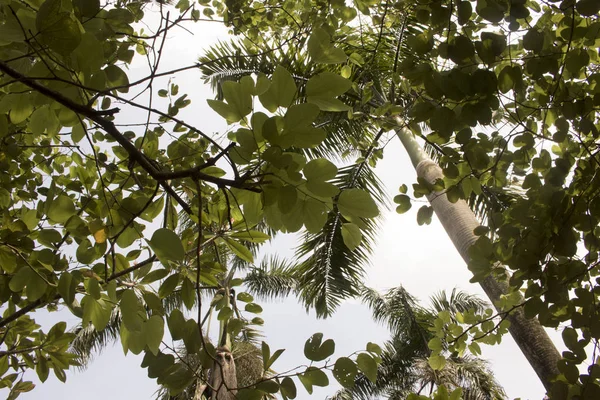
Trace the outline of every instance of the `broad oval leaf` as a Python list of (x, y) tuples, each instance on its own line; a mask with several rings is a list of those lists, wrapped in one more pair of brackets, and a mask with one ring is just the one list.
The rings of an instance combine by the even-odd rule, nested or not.
[(360, 217), (365, 218), (371, 218), (376, 217), (379, 213), (377, 205), (368, 192), (360, 189), (347, 189), (342, 191), (338, 199), (338, 209), (343, 215)]
[(161, 261), (182, 261), (185, 256), (185, 251), (180, 239), (176, 233), (166, 228), (161, 228), (155, 231), (149, 243), (151, 247)]
[(333, 163), (328, 160), (323, 158), (315, 159), (307, 163), (303, 170), (305, 178), (309, 181), (313, 181), (322, 182), (327, 181), (335, 177), (338, 171), (338, 169)]
[(335, 344), (333, 340), (329, 339), (323, 342), (322, 341), (323, 337), (323, 333), (314, 333), (306, 342), (304, 348), (304, 354), (309, 360), (314, 361), (322, 361), (331, 356), (335, 351)]
[(362, 240), (362, 234), (360, 228), (356, 224), (350, 223), (344, 223), (341, 230), (342, 236), (344, 243), (348, 248), (351, 251), (355, 250), (360, 244)]
[(368, 354), (364, 353), (360, 353), (357, 357), (357, 361), (356, 362), (359, 369), (371, 382), (375, 383), (377, 378), (378, 366), (376, 361)]
[(293, 380), (289, 377), (284, 377), (281, 382), (280, 384), (280, 388), (282, 395), (292, 400), (296, 398), (297, 392), (296, 386)]
[(356, 375), (358, 374), (358, 370), (356, 364), (349, 358), (345, 357), (341, 357), (335, 363), (333, 371), (333, 375), (336, 379), (342, 386), (346, 388), (350, 388), (354, 386), (355, 382)]
[(310, 37), (307, 44), (309, 54), (314, 62), (318, 63), (331, 64), (341, 63), (346, 61), (347, 57), (342, 49), (336, 48), (332, 45), (330, 35), (322, 28), (313, 29), (313, 32)]

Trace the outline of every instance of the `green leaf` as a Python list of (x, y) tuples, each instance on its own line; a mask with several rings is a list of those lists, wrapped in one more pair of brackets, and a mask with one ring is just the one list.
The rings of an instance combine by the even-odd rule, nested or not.
[(232, 252), (241, 259), (249, 263), (253, 263), (253, 256), (250, 250), (244, 245), (237, 241), (227, 237), (223, 237), (223, 241)]
[(151, 283), (164, 278), (169, 274), (169, 270), (165, 268), (160, 268), (150, 272), (145, 276), (144, 276), (140, 282), (144, 284), (146, 284)]
[(356, 224), (350, 223), (344, 223), (341, 230), (342, 236), (344, 243), (350, 251), (354, 251), (360, 244), (362, 240), (362, 234), (360, 228)]
[(135, 294), (134, 290), (125, 290), (122, 294), (120, 303), (120, 307), (122, 318), (122, 322), (127, 328), (131, 332), (140, 332), (142, 328), (142, 318), (140, 314), (141, 308), (137, 295)]
[(430, 349), (434, 352), (438, 352), (442, 350), (443, 349), (443, 345), (441, 339), (436, 337), (435, 337), (429, 341), (428, 344), (429, 349)]
[(312, 367), (308, 367), (304, 373), (298, 376), (301, 382), (304, 386), (309, 394), (312, 394), (313, 390), (313, 386), (325, 387), (329, 385), (329, 380), (326, 374), (321, 370), (315, 367), (310, 366)]
[(251, 91), (246, 90), (244, 85), (233, 81), (224, 81), (221, 86), (224, 98), (236, 117), (236, 122), (242, 119), (252, 111), (252, 98)]
[(460, 25), (464, 25), (465, 24), (470, 20), (472, 13), (472, 7), (470, 2), (468, 1), (460, 1), (458, 4), (457, 9), (458, 21)]
[(368, 354), (364, 353), (360, 353), (357, 357), (357, 361), (356, 362), (359, 369), (371, 382), (375, 383), (376, 381), (378, 369), (377, 362)]
[(500, 0), (478, 0), (477, 2), (476, 11), (482, 18), (489, 21), (493, 23), (498, 23), (504, 18), (504, 14), (506, 10), (504, 3), (500, 3)]
[(304, 348), (304, 354), (309, 360), (314, 361), (320, 361), (324, 360), (332, 355), (335, 351), (335, 342), (331, 339), (326, 340), (322, 344), (323, 333), (314, 333), (306, 342)]
[(237, 294), (237, 300), (240, 301), (247, 303), (249, 303), (253, 301), (254, 299), (252, 295), (248, 293), (244, 292), (241, 292)]
[(328, 160), (323, 158), (314, 159), (307, 163), (303, 170), (305, 178), (309, 181), (318, 181), (322, 182), (327, 181), (335, 177), (337, 173), (338, 169), (335, 165)]
[(82, 17), (91, 18), (95, 17), (100, 10), (100, 0), (73, 0), (73, 6), (78, 14), (82, 16)]
[(25, 292), (28, 300), (31, 301), (35, 301), (41, 298), (45, 293), (48, 285), (39, 275), (34, 273), (31, 276), (27, 283), (27, 287)]
[(255, 303), (247, 303), (245, 307), (245, 311), (252, 313), (257, 314), (261, 313), (263, 310), (261, 306)]
[(10, 279), (9, 286), (10, 290), (16, 293), (22, 291), (28, 283), (30, 279), (33, 279), (34, 272), (32, 271), (30, 267), (21, 267), (14, 276)]
[(281, 393), (284, 397), (285, 398), (291, 399), (295, 399), (297, 395), (297, 391), (296, 386), (293, 380), (289, 377), (284, 377), (281, 382), (280, 385), (280, 389)]
[(433, 355), (429, 357), (428, 362), (432, 369), (438, 371), (436, 370), (441, 370), (445, 366), (446, 360), (444, 356), (440, 355)]
[[(49, 373), (48, 360), (44, 357), (40, 357), (36, 365), (36, 372), (39, 378), (42, 383), (46, 381), (48, 377)], [(4, 358), (8, 360), (8, 356)]]
[(235, 396), (235, 400), (262, 400), (264, 397), (264, 393), (257, 389), (246, 388), (239, 390)]
[(398, 214), (402, 214), (406, 212), (411, 209), (412, 205), (410, 197), (406, 195), (402, 194), (395, 196), (393, 200), (398, 206), (396, 207), (396, 211)]
[(14, 273), (17, 266), (17, 258), (16, 254), (14, 254), (12, 250), (6, 246), (0, 244), (0, 270), (10, 273)]
[(331, 39), (328, 33), (322, 28), (313, 29), (313, 32), (310, 37), (307, 44), (308, 52), (314, 63), (335, 64), (345, 62), (347, 57), (343, 50), (334, 47), (331, 43)]
[(171, 313), (167, 318), (167, 322), (168, 328), (173, 340), (179, 340), (183, 339), (186, 335), (185, 327), (186, 321), (182, 311), (178, 309), (174, 309)]
[(146, 344), (150, 350), (154, 355), (158, 355), (158, 350), (164, 335), (164, 322), (162, 318), (157, 315), (152, 315), (144, 325), (144, 333)]
[(361, 189), (344, 189), (339, 196), (337, 205), (339, 210), (343, 215), (360, 217), (365, 218), (373, 218), (380, 214), (379, 213), (376, 203), (369, 194), (369, 193)]
[(306, 184), (306, 188), (316, 196), (326, 198), (330, 198), (334, 197), (339, 194), (340, 190), (336, 185), (328, 182), (318, 181), (308, 181)]
[(157, 256), (163, 263), (167, 261), (174, 261), (178, 262), (183, 261), (185, 255), (185, 251), (180, 239), (177, 234), (170, 230), (165, 228), (160, 228), (155, 231), (149, 243), (150, 246)]
[(370, 342), (368, 342), (366, 348), (367, 351), (374, 353), (380, 356), (382, 354), (382, 350), (380, 346), (374, 343)]
[(63, 7), (63, 0), (46, 0), (39, 8), (36, 17), (36, 29), (40, 32), (42, 41), (48, 45), (53, 50), (63, 55), (68, 55), (79, 46), (83, 29), (73, 13)]
[(468, 345), (468, 347), (470, 352), (475, 356), (480, 356), (481, 354), (481, 349), (478, 343), (477, 342), (473, 342)]
[(576, 8), (579, 13), (584, 16), (589, 17), (596, 16), (600, 11), (600, 3), (595, 0), (579, 0), (576, 4)]
[(256, 388), (262, 392), (265, 393), (273, 394), (278, 392), (280, 388), (278, 383), (272, 380), (266, 380), (257, 384)]
[(430, 206), (423, 206), (418, 210), (417, 215), (417, 221), (419, 225), (421, 225), (426, 224), (426, 225), (430, 224), (432, 219), (433, 213), (433, 208)]
[(296, 95), (297, 88), (294, 80), (291, 74), (286, 69), (279, 65), (278, 65), (273, 73), (271, 85), (269, 87), (263, 94), (259, 95), (259, 99), (265, 108), (271, 112), (275, 112), (278, 107), (290, 107)]
[(312, 104), (308, 103), (303, 103), (299, 104), (296, 104), (288, 108), (284, 116), (284, 129), (292, 131), (296, 130), (300, 126), (311, 126), (316, 119), (320, 112), (318, 107)]
[(534, 51), (536, 54), (542, 50), (544, 42), (544, 34), (536, 29), (531, 27), (523, 37), (523, 46), (525, 49)]
[(75, 206), (71, 198), (65, 195), (60, 195), (52, 201), (47, 212), (48, 218), (57, 223), (64, 223), (71, 217), (76, 214)]
[(241, 120), (241, 118), (237, 112), (229, 105), (223, 101), (217, 100), (208, 99), (207, 102), (210, 107), (216, 112), (224, 118), (230, 124), (237, 122)]
[(307, 101), (318, 106), (321, 110), (334, 112), (351, 110), (351, 108), (335, 98), (350, 89), (352, 85), (351, 81), (337, 74), (329, 72), (324, 72), (309, 79), (306, 88)]
[(267, 364), (267, 368), (270, 368), (273, 364), (281, 355), (285, 350), (286, 349), (277, 349), (270, 358)]
[(271, 236), (263, 232), (255, 230), (246, 230), (240, 231), (233, 232), (230, 236), (234, 238), (251, 242), (256, 243), (262, 243), (270, 239)]
[(317, 128), (310, 126), (299, 126), (293, 130), (294, 145), (299, 148), (309, 148), (316, 147), (324, 141), (327, 136), (327, 134), (325, 130), (321, 128)]
[(261, 345), (261, 349), (263, 362), (263, 370), (266, 371), (268, 370), (268, 362), (271, 356), (270, 352), (270, 348), (266, 342), (262, 341)]
[(158, 290), (158, 294), (160, 298), (164, 298), (170, 295), (175, 289), (179, 283), (180, 275), (179, 273), (175, 273), (167, 278), (161, 285)]
[(279, 189), (278, 194), (278, 207), (280, 211), (284, 214), (288, 214), (293, 210), (296, 205), (298, 201), (298, 192), (294, 185), (284, 185)]
[(181, 296), (184, 304), (187, 309), (191, 310), (195, 304), (196, 298), (195, 286), (189, 279), (185, 278), (182, 283), (181, 288)]
[(112, 87), (119, 87), (118, 91), (126, 93), (128, 92), (129, 80), (127, 74), (120, 68), (115, 65), (109, 65), (104, 71), (106, 75), (107, 83)]
[(354, 386), (355, 382), (356, 375), (358, 374), (358, 370), (356, 364), (349, 358), (345, 357), (341, 357), (335, 363), (333, 371), (333, 375), (336, 379), (342, 386), (346, 388), (350, 388)]
[(313, 233), (319, 233), (327, 221), (327, 214), (329, 210), (328, 206), (324, 203), (322, 201), (310, 198), (306, 198), (306, 200), (302, 201), (301, 213), (304, 218), (304, 224), (308, 232)]
[(408, 45), (418, 54), (423, 55), (433, 49), (434, 43), (433, 36), (426, 33), (422, 33), (420, 34), (408, 36), (406, 40)]
[(101, 331), (105, 328), (109, 321), (112, 311), (106, 304), (103, 300), (97, 300), (90, 296), (86, 296), (82, 299), (83, 313), (83, 323), (86, 327), (89, 323), (91, 321), (97, 331)]
[(220, 310), (218, 315), (217, 318), (219, 321), (223, 321), (227, 320), (233, 316), (233, 310), (229, 307), (225, 306), (227, 307), (224, 307)]
[(63, 272), (59, 279), (58, 287), (58, 291), (61, 296), (64, 300), (66, 304), (72, 304), (75, 298), (77, 282), (73, 278), (71, 274), (67, 272)]
[(87, 293), (97, 300), (101, 299), (101, 289), (98, 280), (92, 277), (92, 278), (87, 279), (84, 283)]
[(347, 92), (352, 86), (352, 82), (338, 74), (330, 72), (323, 72), (309, 79), (306, 86), (306, 92), (309, 102), (311, 98), (334, 98)]

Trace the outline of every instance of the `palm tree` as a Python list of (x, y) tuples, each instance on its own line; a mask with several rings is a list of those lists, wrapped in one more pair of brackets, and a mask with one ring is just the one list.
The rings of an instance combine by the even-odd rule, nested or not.
[(429, 394), (437, 387), (443, 385), (450, 391), (461, 387), (464, 399), (471, 400), (505, 399), (506, 395), (503, 389), (495, 379), (484, 360), (470, 356), (460, 357), (454, 354), (447, 354), (446, 366), (441, 371), (433, 370), (430, 366), (427, 359), (431, 352), (427, 344), (434, 336), (430, 330), (437, 315), (440, 311), (463, 312), (470, 310), (483, 311), (488, 305), (476, 297), (454, 289), (449, 297), (444, 290), (431, 297), (431, 308), (423, 308), (417, 302), (402, 286), (389, 291), (383, 295), (374, 290), (366, 288), (363, 291), (363, 300), (372, 310), (374, 319), (378, 322), (383, 323), (390, 329), (392, 337), (384, 344), (376, 382), (372, 382), (364, 375), (357, 376), (354, 387), (350, 389), (342, 389), (333, 396), (331, 400), (365, 400), (383, 397), (390, 399), (405, 399), (410, 393)]
[[(157, 393), (157, 399), (174, 400), (200, 400), (204, 398), (215, 400), (226, 400), (233, 399), (238, 387), (248, 387), (267, 376), (270, 371), (263, 371), (262, 353), (258, 345), (261, 334), (254, 326), (262, 322), (247, 320), (241, 312), (234, 290), (234, 278), (241, 279), (248, 291), (258, 298), (265, 299), (284, 296), (296, 291), (297, 281), (285, 260), (281, 260), (276, 257), (266, 258), (256, 267), (236, 256), (226, 244), (212, 240), (209, 246), (203, 248), (202, 258), (215, 259), (223, 269), (216, 285), (203, 288), (203, 298), (210, 304), (201, 322), (203, 339), (202, 348), (213, 349), (215, 353), (207, 365), (201, 362), (203, 356), (196, 352), (189, 352), (186, 345), (168, 349), (177, 356), (178, 361), (176, 365), (193, 373), (196, 377), (178, 393), (171, 395), (167, 386), (161, 385)], [(117, 304), (105, 329), (97, 331), (92, 324), (82, 328), (81, 324), (73, 328), (76, 336), (71, 345), (71, 351), (78, 356), (78, 360), (84, 369), (96, 353), (100, 353), (106, 346), (115, 342), (120, 336), (122, 316)], [(198, 299), (194, 297), (192, 305), (184, 299), (183, 289), (178, 289), (162, 300), (162, 312), (166, 315), (171, 315), (176, 310), (199, 308)], [(232, 331), (228, 327), (228, 320), (219, 320), (219, 328), (216, 340), (212, 341), (208, 335), (214, 331), (209, 327), (216, 311), (223, 308), (223, 303), (218, 299), (224, 299), (227, 306), (233, 310), (233, 316), (242, 326)], [(223, 234), (231, 227), (224, 224), (213, 223), (203, 226), (203, 236)], [(134, 279), (128, 284), (134, 287), (139, 300), (148, 311), (156, 312), (156, 305), (150, 305), (145, 296), (145, 286), (137, 287)], [(197, 260), (194, 246), (185, 263), (180, 268), (195, 271)], [(193, 223), (183, 213), (179, 216), (181, 223), (181, 230), (196, 229), (198, 225)], [(268, 230), (263, 223), (251, 228), (261, 231)], [(251, 243), (248, 247), (254, 254), (259, 247)], [(247, 294), (242, 301), (253, 301)], [(217, 308), (217, 303), (221, 303), (221, 307)]]
[[(354, 111), (362, 111), (368, 116), (370, 107), (376, 107), (387, 103), (403, 107), (404, 113), (382, 121), (376, 117), (350, 120), (339, 114), (324, 114), (319, 125), (329, 132), (326, 143), (313, 155), (339, 158), (360, 152), (363, 160), (352, 167), (363, 174), (374, 160), (379, 141), (387, 129), (395, 131), (417, 171), (417, 176), (432, 185), (444, 176), (441, 167), (433, 160), (442, 158), (443, 152), (434, 143), (427, 146), (433, 158), (424, 151), (405, 122), (414, 100), (413, 94), (402, 93), (391, 78), (403, 62), (432, 64), (429, 60), (418, 59), (406, 45), (406, 35), (421, 28), (408, 9), (408, 14), (399, 19), (400, 23), (387, 28), (382, 24), (379, 33), (362, 29), (359, 37), (354, 37), (353, 43), (360, 43), (362, 47), (352, 46), (351, 52), (363, 52), (366, 63), (353, 71), (353, 79), (361, 90), (368, 91), (370, 98), (365, 107), (356, 101), (358, 94), (349, 93), (344, 100), (354, 104)], [(368, 259), (372, 241), (367, 241), (354, 252), (349, 251), (343, 243), (339, 229), (340, 214), (333, 210), (322, 233), (308, 234), (299, 249), (298, 256), (309, 261), (299, 265), (299, 288), (307, 307), (316, 306), (318, 315), (326, 317), (342, 298), (355, 296), (356, 279)], [(264, 48), (260, 53), (237, 42), (216, 45), (200, 60), (205, 78), (216, 90), (223, 79), (234, 80), (253, 74), (272, 74), (275, 65), (285, 65), (300, 84), (319, 71), (314, 64), (306, 63), (306, 56), (299, 50), (303, 44), (288, 43), (283, 48), (274, 43), (273, 49)], [(552, 378), (558, 374), (557, 364), (560, 354), (539, 322), (526, 318), (521, 307), (511, 311), (508, 319), (511, 323), (510, 332), (545, 387), (549, 391)], [(465, 201), (450, 202), (444, 192), (435, 192), (428, 195), (431, 206), (466, 263), (470, 261), (468, 250), (478, 239), (473, 230), (481, 225)], [(508, 274), (503, 277), (489, 276), (479, 283), (495, 306), (501, 296), (509, 293)], [(469, 201), (477, 209), (503, 207), (498, 196), (489, 196), (502, 187), (485, 188), (482, 195)], [(374, 174), (366, 174), (362, 184), (383, 203), (383, 192), (374, 188), (382, 185), (374, 180)], [(371, 224), (366, 231), (369, 237), (374, 237), (377, 224)], [(504, 196), (504, 200), (510, 201), (510, 196)], [(350, 182), (356, 183), (352, 174)]]

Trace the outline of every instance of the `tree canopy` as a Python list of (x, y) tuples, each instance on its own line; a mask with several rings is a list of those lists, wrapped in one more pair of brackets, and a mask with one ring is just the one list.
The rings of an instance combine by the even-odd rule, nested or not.
[[(260, 325), (260, 307), (244, 289), (232, 266), (253, 264), (258, 246), (280, 232), (303, 232), (306, 238), (290, 268), (264, 269), (271, 286), (254, 287), (270, 294), (293, 291), (321, 317), (329, 316), (343, 300), (360, 294), (360, 284), (377, 230), (377, 219), (386, 199), (372, 168), (383, 155), (382, 134), (396, 130), (419, 137), (444, 174), (433, 181), (419, 178), (410, 191), (404, 185), (393, 199), (400, 214), (410, 209), (413, 198), (445, 196), (452, 204), (466, 200), (481, 219), (467, 261), (475, 282), (493, 278), (507, 284), (495, 305), (499, 311), (443, 310), (434, 323), (428, 363), (433, 370), (444, 370), (447, 350), (453, 355), (479, 354), (479, 343), (498, 344), (509, 328), (509, 316), (519, 313), (548, 328), (561, 328), (566, 347), (552, 377), (544, 381), (551, 398), (600, 398), (600, 369), (596, 355), (600, 333), (598, 260), (600, 207), (598, 170), (600, 5), (596, 0), (539, 1), (535, 0), (303, 1), (180, 1), (172, 5), (134, 0), (0, 0), (0, 307), (0, 387), (11, 387), (11, 399), (34, 387), (22, 378), (23, 370), (34, 369), (43, 382), (51, 370), (63, 381), (66, 369), (79, 363), (70, 349), (75, 336), (60, 319), (48, 330), (37, 325), (32, 311), (67, 307), (86, 327), (102, 332), (120, 312), (119, 335), (125, 352), (145, 353), (143, 367), (174, 395), (205, 378), (160, 343), (166, 331), (200, 359), (201, 369), (215, 368), (218, 349)], [(280, 353), (262, 344), (263, 378), (254, 384), (234, 388), (237, 398), (257, 398), (276, 393), (293, 400), (298, 381), (309, 391), (329, 383), (328, 368), (344, 387), (351, 387), (360, 369), (370, 379), (380, 362), (381, 349), (372, 343), (359, 353), (329, 362), (335, 344), (316, 333), (305, 343), (305, 355), (314, 365), (286, 375), (271, 372)], [(205, 20), (222, 21), (239, 39), (212, 49), (196, 62), (167, 72), (160, 68), (162, 52), (176, 27)], [(193, 107), (183, 87), (157, 80), (193, 69), (213, 83), (218, 96), (207, 104), (232, 127), (225, 136), (203, 132), (201, 121), (179, 118), (181, 109)], [(214, 345), (205, 339), (204, 313), (217, 312), (221, 336)], [(129, 68), (134, 57), (146, 58), (149, 75), (135, 78)], [(431, 222), (433, 207), (424, 205), (417, 214), (420, 225)], [(440, 384), (434, 398), (460, 398), (460, 388), (450, 393)], [(149, 28), (149, 9), (158, 10), (159, 19)], [(183, 308), (199, 312), (197, 318), (184, 318)], [(127, 122), (128, 111), (142, 117)]]

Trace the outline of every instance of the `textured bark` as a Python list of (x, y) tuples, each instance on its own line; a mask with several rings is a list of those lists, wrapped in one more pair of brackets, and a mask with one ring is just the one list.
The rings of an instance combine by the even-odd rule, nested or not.
[[(511, 322), (509, 331), (515, 341), (540, 379), (545, 388), (549, 391), (553, 377), (559, 374), (557, 363), (561, 358), (560, 354), (544, 329), (536, 319), (527, 319), (521, 307), (511, 312), (507, 319)], [(463, 199), (451, 204), (444, 193), (431, 193), (428, 198), (433, 209), (462, 258), (468, 265), (469, 259), (468, 251), (478, 238), (472, 231), (481, 224)], [(407, 130), (403, 129), (396, 131), (410, 157), (418, 176), (431, 183), (443, 177), (443, 172), (439, 165), (430, 159)], [(495, 307), (502, 294), (508, 294), (509, 287), (507, 283), (498, 281), (491, 275), (479, 283)]]
[(211, 400), (235, 400), (237, 392), (237, 382), (235, 362), (232, 354), (227, 347), (218, 347), (216, 355), (216, 360), (210, 372), (210, 386), (212, 389)]
[(196, 384), (196, 386), (194, 396), (194, 400), (202, 400), (202, 397), (207, 387), (207, 385), (203, 379), (198, 378)]

